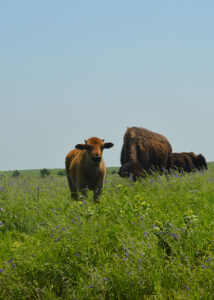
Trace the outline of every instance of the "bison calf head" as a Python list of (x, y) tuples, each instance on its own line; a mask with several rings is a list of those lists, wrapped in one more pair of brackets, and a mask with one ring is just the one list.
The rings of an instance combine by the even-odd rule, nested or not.
[(75, 147), (76, 149), (81, 150), (86, 150), (87, 152), (88, 157), (89, 157), (93, 164), (97, 165), (101, 162), (102, 158), (102, 153), (104, 148), (108, 149), (112, 147), (113, 147), (114, 144), (112, 143), (104, 143), (104, 140), (100, 139), (96, 137), (92, 137), (87, 140), (85, 140), (85, 144), (77, 144)]

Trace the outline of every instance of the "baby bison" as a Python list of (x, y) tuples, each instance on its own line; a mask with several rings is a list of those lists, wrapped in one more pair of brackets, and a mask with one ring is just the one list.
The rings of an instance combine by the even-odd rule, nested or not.
[(98, 201), (100, 195), (103, 187), (106, 173), (106, 169), (104, 161), (102, 157), (102, 153), (104, 148), (109, 149), (115, 144), (111, 143), (104, 143), (104, 140), (100, 139), (96, 137), (92, 137), (87, 140), (85, 140), (85, 144), (77, 144), (74, 149), (69, 152), (66, 157), (65, 163), (67, 175), (68, 182), (71, 193), (71, 197), (76, 200), (78, 200), (78, 192), (80, 192), (84, 195), (86, 195), (86, 190), (88, 189), (93, 191), (93, 195), (94, 201)]

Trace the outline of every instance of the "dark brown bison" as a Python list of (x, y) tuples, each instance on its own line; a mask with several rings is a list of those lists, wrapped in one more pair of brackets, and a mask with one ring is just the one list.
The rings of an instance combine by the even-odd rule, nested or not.
[[(168, 140), (162, 135), (158, 133), (153, 132), (143, 128), (137, 127), (128, 128), (124, 136), (124, 142), (122, 147), (121, 156), (121, 166), (119, 174), (123, 174), (128, 172), (128, 176), (133, 176), (133, 180), (137, 172), (137, 175), (144, 172), (150, 173), (153, 170), (160, 170), (158, 171), (168, 170), (173, 167), (172, 156), (172, 149), (170, 144)], [(142, 170), (140, 169), (139, 164), (142, 168)], [(128, 162), (128, 168), (126, 167)]]
[(184, 153), (173, 153), (173, 169), (176, 169), (180, 172), (190, 172), (196, 169), (195, 168), (195, 167), (192, 161), (192, 160), (188, 154)]
[(102, 153), (104, 148), (108, 149), (112, 147), (114, 143), (104, 143), (104, 140), (94, 137), (93, 137), (85, 141), (85, 144), (77, 144), (74, 149), (69, 152), (66, 157), (65, 163), (67, 175), (68, 182), (71, 193), (71, 197), (78, 201), (78, 192), (81, 192), (85, 195), (87, 189), (93, 190), (94, 194), (94, 200), (97, 201), (101, 193), (104, 183), (106, 173), (106, 169), (104, 161), (102, 157)]
[(133, 180), (134, 181), (135, 181), (141, 177), (142, 177), (144, 173), (143, 169), (141, 165), (138, 161), (130, 161), (121, 166), (118, 173), (123, 178), (131, 176)]
[(205, 157), (201, 154), (197, 155), (193, 152), (184, 152), (185, 154), (189, 156), (192, 161), (193, 165), (194, 165), (195, 169), (199, 170), (203, 170), (208, 169)]

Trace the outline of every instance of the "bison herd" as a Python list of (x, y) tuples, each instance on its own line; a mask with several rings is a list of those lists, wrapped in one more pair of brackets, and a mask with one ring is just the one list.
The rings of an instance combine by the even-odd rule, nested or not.
[[(202, 154), (197, 155), (192, 152), (173, 153), (172, 148), (167, 138), (162, 135), (140, 127), (132, 127), (127, 129), (124, 136), (124, 140), (121, 152), (121, 166), (118, 173), (121, 177), (130, 177), (135, 181), (139, 178), (156, 171), (160, 173), (166, 173), (174, 169), (180, 172), (191, 172), (197, 170), (207, 169), (206, 160)], [(69, 152), (66, 157), (65, 163), (68, 182), (72, 198), (78, 200), (78, 191), (85, 195), (87, 189), (92, 190), (94, 194), (94, 200), (98, 201), (100, 195), (103, 187), (106, 173), (106, 168), (102, 156), (103, 149), (108, 149), (112, 147), (113, 143), (107, 143), (100, 139), (95, 137), (92, 137), (83, 144), (77, 144), (74, 149)]]

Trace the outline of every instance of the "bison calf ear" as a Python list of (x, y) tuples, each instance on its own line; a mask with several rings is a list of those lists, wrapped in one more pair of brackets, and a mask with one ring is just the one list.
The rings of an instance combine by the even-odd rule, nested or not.
[(77, 144), (75, 147), (76, 149), (81, 150), (86, 150), (86, 145), (84, 144)]
[(104, 143), (104, 148), (108, 149), (114, 146), (114, 144), (112, 143)]

